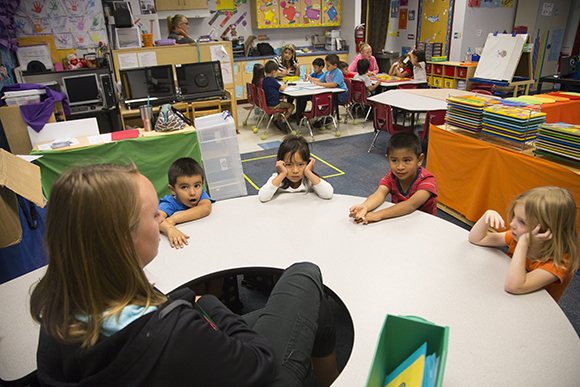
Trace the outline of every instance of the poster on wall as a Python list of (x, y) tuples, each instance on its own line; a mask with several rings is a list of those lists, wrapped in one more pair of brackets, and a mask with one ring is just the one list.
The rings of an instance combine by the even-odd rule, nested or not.
[(415, 10), (409, 10), (408, 13), (408, 20), (410, 21), (414, 21), (415, 19)]
[(407, 27), (407, 14), (408, 10), (406, 9), (400, 9), (399, 16), (399, 29), (406, 29)]
[(391, 3), (391, 18), (398, 18), (399, 12), (399, 0), (392, 0)]
[(428, 2), (419, 1), (418, 24), (418, 41), (428, 43), (443, 43), (443, 54), (447, 57), (449, 50), (451, 24), (451, 14), (453, 7), (453, 0), (448, 1)]

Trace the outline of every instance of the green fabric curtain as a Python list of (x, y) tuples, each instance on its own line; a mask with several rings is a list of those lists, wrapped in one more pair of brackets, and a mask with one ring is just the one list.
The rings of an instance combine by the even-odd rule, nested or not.
[(369, 10), (368, 15), (368, 24), (365, 24), (365, 40), (372, 48), (373, 54), (381, 52), (384, 48), (386, 43), (388, 27), (390, 18), (390, 0), (364, 0), (360, 3), (362, 8), (361, 15), (361, 23), (367, 23), (367, 6)]
[(134, 162), (140, 172), (152, 182), (159, 198), (169, 194), (167, 173), (170, 165), (177, 159), (183, 157), (190, 157), (202, 164), (200, 148), (195, 130), (190, 132), (142, 137), (117, 141), (93, 146), (65, 151), (33, 151), (30, 155), (40, 155), (44, 156), (34, 161), (41, 168), (41, 181), (45, 196), (49, 198), (51, 187), (61, 173), (73, 167), (101, 163), (111, 163), (126, 164)]

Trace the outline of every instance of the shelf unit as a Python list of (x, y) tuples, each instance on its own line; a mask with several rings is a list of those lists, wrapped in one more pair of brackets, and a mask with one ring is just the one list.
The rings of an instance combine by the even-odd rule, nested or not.
[(451, 62), (447, 61), (443, 62), (432, 62), (428, 61), (426, 64), (426, 72), (429, 86), (436, 88), (450, 88), (457, 89), (458, 81), (462, 80), (466, 82), (465, 90), (469, 90), (470, 86), (469, 78), (474, 76), (477, 65), (477, 63), (471, 63)]

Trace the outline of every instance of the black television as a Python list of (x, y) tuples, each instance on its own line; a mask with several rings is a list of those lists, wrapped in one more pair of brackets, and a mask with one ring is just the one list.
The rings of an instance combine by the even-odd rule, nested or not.
[(175, 65), (178, 86), (180, 90), (182, 100), (192, 100), (213, 97), (223, 97), (225, 94), (221, 69), (219, 61), (204, 62), (183, 64)]
[(94, 74), (87, 74), (62, 77), (62, 80), (65, 92), (68, 98), (70, 106), (87, 105), (101, 103), (100, 90), (97, 75), (93, 73)]
[(158, 66), (120, 70), (120, 76), (124, 97), (124, 101), (126, 105), (141, 104), (149, 100), (152, 105), (156, 106), (173, 101), (176, 97), (176, 93), (172, 65), (162, 65)]

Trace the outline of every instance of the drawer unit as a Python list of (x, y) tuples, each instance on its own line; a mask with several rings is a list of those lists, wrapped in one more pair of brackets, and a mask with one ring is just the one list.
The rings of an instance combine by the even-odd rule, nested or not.
[(433, 74), (436, 75), (443, 75), (443, 65), (437, 65), (433, 64)]
[(433, 82), (432, 86), (440, 88), (443, 87), (443, 78), (441, 77), (433, 77)]
[(467, 68), (462, 67), (458, 67), (457, 70), (457, 77), (465, 79), (467, 76)]
[(445, 66), (444, 69), (444, 75), (448, 77), (454, 77), (455, 75), (455, 67), (447, 66)]
[(456, 88), (455, 85), (456, 87), (455, 79), (451, 78), (444, 78), (443, 81), (443, 87), (446, 88)]

